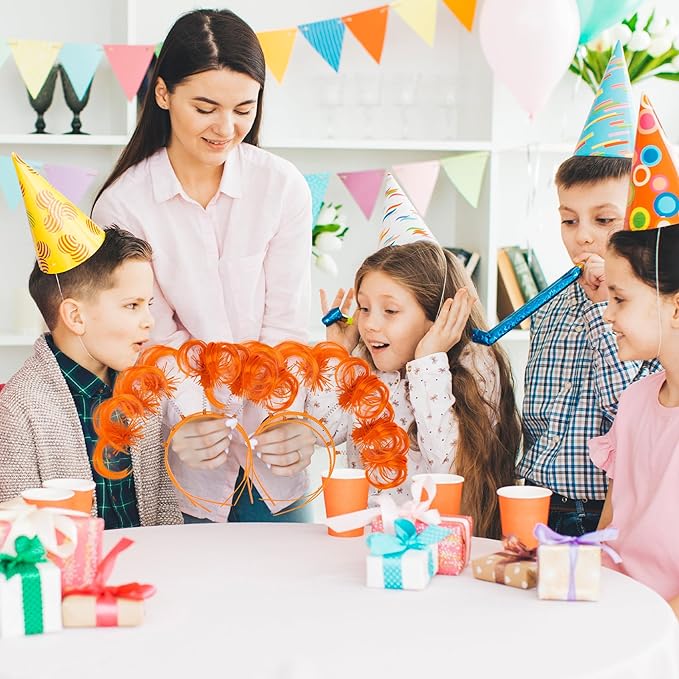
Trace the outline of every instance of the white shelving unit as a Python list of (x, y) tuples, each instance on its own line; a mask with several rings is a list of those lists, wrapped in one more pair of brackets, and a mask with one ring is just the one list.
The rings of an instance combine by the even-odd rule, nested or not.
[[(433, 50), (391, 11), (381, 65), (376, 65), (347, 30), (339, 74), (334, 73), (299, 34), (283, 85), (267, 75), (262, 146), (293, 161), (303, 173), (325, 171), (333, 173), (326, 199), (345, 205), (350, 227), (344, 248), (337, 256), (340, 273), (336, 279), (314, 270), (313, 287), (330, 289), (351, 285), (355, 269), (376, 245), (381, 205), (377, 204), (371, 220), (366, 220), (334, 173), (379, 168), (473, 151), (490, 153), (478, 209), (471, 208), (441, 172), (425, 219), (441, 243), (480, 252), (481, 258), (475, 280), (490, 323), (496, 321), (496, 249), (509, 244), (530, 244), (535, 250), (549, 280), (558, 277), (569, 265), (559, 238), (556, 194), (551, 181), (557, 165), (571, 153), (593, 97), (584, 84), (576, 87), (573, 74), (566, 74), (544, 111), (531, 124), (507, 90), (495, 80), (481, 52), (477, 30), (469, 35), (443, 3), (439, 3), (437, 33)], [(5, 95), (0, 112), (0, 156), (15, 150), (28, 160), (94, 167), (99, 176), (80, 206), (88, 212), (97, 189), (110, 170), (134, 128), (137, 102), (128, 103), (104, 57), (95, 76), (89, 103), (81, 115), (85, 136), (59, 134), (70, 128), (71, 115), (64, 102), (59, 80), (52, 105), (45, 115), (49, 135), (29, 135), (35, 117), (11, 56), (0, 70), (0, 90)], [(64, 0), (56, 4), (41, 0), (38, 13), (31, 2), (0, 8), (1, 39), (14, 38), (107, 43), (158, 43), (178, 16), (196, 5), (188, 0), (98, 0)], [(0, 383), (16, 369), (34, 341), (15, 324), (18, 291), (24, 290), (34, 258), (22, 207), (13, 210), (0, 198), (0, 217), (5, 237), (0, 257), (4, 285), (0, 287)], [(374, 8), (375, 0), (291, 0), (287, 2), (234, 0), (228, 6), (258, 30), (271, 30)], [(648, 88), (672, 140), (679, 140), (679, 120), (673, 114), (679, 106), (679, 87), (673, 82), (654, 80)], [(515, 329), (502, 340), (510, 354), (517, 379), (521, 382), (528, 340), (528, 332)], [(309, 325), (313, 337), (322, 337), (321, 314), (315, 295)], [(659, 0), (655, 3), (668, 14), (676, 12), (676, 0)]]

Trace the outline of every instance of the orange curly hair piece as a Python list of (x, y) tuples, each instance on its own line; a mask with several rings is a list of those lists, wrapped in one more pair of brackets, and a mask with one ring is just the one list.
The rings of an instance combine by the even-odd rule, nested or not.
[(107, 449), (129, 454), (129, 449), (142, 435), (143, 418), (159, 411), (163, 399), (171, 396), (175, 388), (174, 382), (156, 362), (174, 358), (180, 372), (201, 383), (209, 402), (221, 411), (225, 406), (214, 393), (219, 389), (228, 389), (232, 395), (244, 398), (272, 413), (282, 415), (292, 406), (301, 384), (312, 392), (328, 387), (334, 380), (337, 385), (339, 406), (353, 414), (359, 424), (351, 435), (361, 455), (368, 478), (375, 487), (385, 489), (401, 485), (407, 478), (408, 435), (395, 422), (387, 387), (372, 373), (366, 361), (350, 356), (342, 346), (325, 341), (313, 347), (289, 340), (273, 347), (254, 341), (241, 344), (217, 343), (189, 340), (178, 349), (156, 346), (143, 352), (137, 365), (120, 373), (111, 399), (101, 404), (95, 413), (94, 425), (99, 437), (92, 463), (98, 473), (108, 478), (121, 478), (132, 472), (112, 472), (106, 468), (105, 453)]

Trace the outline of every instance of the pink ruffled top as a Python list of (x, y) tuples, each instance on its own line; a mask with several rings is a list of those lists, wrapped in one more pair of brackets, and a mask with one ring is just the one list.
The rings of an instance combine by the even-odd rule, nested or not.
[(614, 481), (612, 494), (613, 512), (612, 526), (619, 529), (619, 538), (609, 544), (622, 556), (623, 561), (618, 568), (624, 573), (647, 585), (669, 600), (679, 595), (679, 407), (669, 408), (659, 404), (659, 392), (666, 379), (664, 371), (645, 378), (629, 386), (620, 397), (618, 412), (612, 428), (606, 435), (592, 439), (588, 444), (591, 460)]

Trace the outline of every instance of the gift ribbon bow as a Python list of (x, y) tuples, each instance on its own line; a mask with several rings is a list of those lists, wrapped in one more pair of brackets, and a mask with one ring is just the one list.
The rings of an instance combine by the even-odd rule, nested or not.
[(503, 540), (503, 551), (498, 554), (503, 558), (496, 563), (494, 573), (496, 582), (504, 585), (506, 568), (509, 564), (525, 561), (535, 561), (537, 556), (537, 549), (530, 550), (515, 535), (510, 535)]
[(14, 543), (15, 554), (11, 555), (6, 553), (0, 554), (0, 571), (8, 580), (16, 575), (20, 575), (22, 586), (22, 601), (24, 617), (24, 631), (26, 635), (43, 633), (43, 607), (41, 577), (36, 564), (46, 562), (46, 552), (39, 538), (35, 537), (18, 536)]
[[(0, 504), (0, 521), (8, 521), (11, 525), (10, 532), (5, 541), (6, 548), (10, 554), (19, 536), (38, 537), (46, 551), (62, 559), (71, 556), (75, 550), (78, 537), (78, 530), (71, 517), (81, 517), (88, 516), (83, 513), (59, 508), (39, 508), (24, 502), (20, 497)], [(65, 539), (64, 544), (58, 545), (57, 533), (61, 533)]]
[(69, 590), (68, 595), (96, 596), (96, 626), (117, 626), (117, 599), (120, 598), (140, 601), (151, 597), (156, 592), (154, 585), (140, 584), (135, 582), (117, 586), (111, 586), (106, 584), (111, 574), (118, 556), (123, 551), (130, 547), (135, 542), (127, 538), (121, 538), (118, 542), (101, 561), (98, 566), (93, 583), (87, 587), (75, 590)]
[(420, 550), (426, 549), (430, 546), (436, 544), (448, 536), (453, 531), (437, 526), (430, 526), (418, 535), (414, 523), (406, 519), (399, 518), (394, 521), (395, 534), (377, 533), (372, 533), (366, 539), (371, 554), (375, 556), (396, 557), (411, 549)]
[(567, 597), (569, 601), (576, 599), (575, 584), (575, 568), (577, 560), (577, 546), (595, 546), (600, 548), (608, 554), (615, 564), (619, 563), (623, 560), (616, 551), (608, 545), (603, 542), (607, 540), (615, 540), (618, 536), (618, 530), (613, 527), (587, 533), (581, 536), (568, 536), (557, 533), (544, 524), (540, 523), (535, 526), (534, 535), (541, 545), (570, 545), (570, 567), (569, 588)]
[[(373, 520), (381, 516), (384, 533), (395, 534), (394, 524), (397, 518), (404, 518), (414, 522), (418, 520), (429, 525), (437, 525), (441, 523), (441, 517), (438, 510), (429, 508), (436, 494), (436, 485), (433, 479), (429, 477), (423, 480), (412, 481), (410, 489), (412, 499), (399, 506), (390, 495), (380, 495), (377, 500), (378, 506), (376, 507), (331, 517), (326, 520), (326, 524), (333, 530), (337, 532), (342, 532), (363, 527), (370, 524)], [(426, 501), (422, 500), (422, 491), (426, 491), (428, 499)]]

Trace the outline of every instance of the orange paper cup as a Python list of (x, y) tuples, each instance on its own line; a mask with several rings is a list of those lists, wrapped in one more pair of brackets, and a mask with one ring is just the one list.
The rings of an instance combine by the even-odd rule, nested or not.
[[(326, 517), (332, 517), (343, 514), (367, 509), (368, 503), (369, 483), (364, 470), (358, 469), (339, 469), (335, 468), (330, 477), (326, 475), (322, 476), (324, 499), (325, 503)], [(328, 527), (328, 534), (337, 537), (359, 537), (363, 535), (364, 527), (356, 529), (337, 533)]]
[(43, 482), (43, 488), (48, 488), (73, 491), (74, 495), (73, 509), (90, 515), (93, 504), (93, 493), (95, 489), (95, 482), (82, 479), (66, 478), (59, 478), (57, 479), (51, 479)]
[(538, 543), (533, 534), (536, 523), (548, 523), (550, 500), (552, 493), (549, 489), (535, 486), (505, 486), (497, 490), (503, 538), (514, 534), (529, 550), (537, 547)]
[(40, 508), (49, 507), (55, 507), (68, 509), (72, 510), (75, 509), (75, 494), (73, 491), (53, 488), (30, 488), (22, 491), (21, 496), (25, 502)]
[[(416, 481), (424, 481), (428, 478), (432, 479), (436, 485), (436, 494), (430, 506), (433, 509), (437, 509), (442, 516), (452, 516), (461, 514), (461, 503), (464, 477), (458, 475), (445, 473), (432, 473), (430, 474), (418, 474), (411, 477)], [(428, 496), (425, 489), (422, 499), (427, 500)]]

